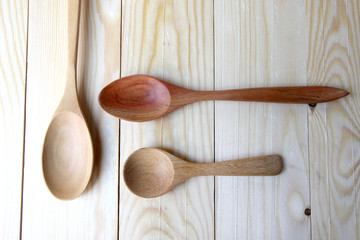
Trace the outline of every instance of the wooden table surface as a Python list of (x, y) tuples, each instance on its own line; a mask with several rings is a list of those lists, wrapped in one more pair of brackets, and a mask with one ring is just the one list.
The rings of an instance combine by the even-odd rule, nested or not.
[[(360, 5), (358, 0), (254, 1), (191, 0), (185, 1), (166, 0), (142, 1), (82, 1), (78, 61), (78, 88), (81, 105), (91, 130), (95, 153), (95, 165), (89, 186), (78, 199), (71, 201), (56, 200), (47, 189), (42, 173), (42, 146), (47, 127), (62, 95), (64, 86), (65, 38), (66, 27), (65, 1), (5, 0), (0, 2), (0, 202), (0, 239), (272, 239), (360, 239), (360, 233), (360, 36)], [(213, 90), (252, 87), (311, 85), (323, 85), (344, 88), (352, 93), (345, 98), (313, 107), (305, 105), (209, 101), (190, 105), (157, 120), (143, 123), (120, 121), (104, 112), (98, 104), (97, 96), (103, 87), (117, 78), (139, 73), (152, 75), (178, 85), (197, 90)], [(136, 197), (125, 186), (121, 170), (124, 162), (131, 152), (142, 147), (160, 147), (192, 162), (213, 162), (267, 154), (281, 154), (284, 160), (284, 171), (277, 177), (199, 177), (190, 180), (164, 196), (150, 200)]]

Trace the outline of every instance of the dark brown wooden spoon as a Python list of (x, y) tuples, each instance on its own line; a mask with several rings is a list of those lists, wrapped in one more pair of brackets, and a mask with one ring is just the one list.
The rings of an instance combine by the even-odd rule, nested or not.
[(176, 109), (188, 104), (199, 101), (214, 100), (248, 101), (282, 103), (298, 103), (313, 104), (335, 100), (350, 94), (345, 90), (331, 87), (321, 86), (307, 86), (254, 88), (228, 90), (218, 91), (198, 91), (186, 89), (169, 83), (148, 75), (133, 75), (116, 80), (103, 88), (99, 95), (99, 102), (102, 108), (110, 114), (119, 118), (131, 121), (137, 121), (139, 122), (153, 120), (171, 112)]

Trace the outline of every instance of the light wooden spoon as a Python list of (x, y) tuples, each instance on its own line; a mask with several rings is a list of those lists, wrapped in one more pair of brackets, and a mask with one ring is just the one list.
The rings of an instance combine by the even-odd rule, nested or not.
[(68, 200), (76, 198), (85, 190), (91, 175), (93, 163), (93, 148), (90, 134), (79, 105), (76, 86), (76, 58), (78, 29), (79, 23), (79, 0), (71, 0), (67, 2), (67, 37), (66, 74), (67, 79), (63, 97), (57, 109), (49, 126), (44, 140), (42, 164), (44, 177), (47, 185), (52, 194), (59, 199)]
[(189, 178), (197, 176), (210, 176), (214, 175), (223, 176), (257, 176), (276, 175), (280, 173), (282, 169), (282, 160), (280, 156), (276, 155), (271, 155), (220, 162), (204, 164), (198, 164), (185, 161), (165, 151), (155, 148), (142, 148), (131, 154), (124, 165), (123, 172), (124, 180), (131, 192), (141, 197), (148, 198), (152, 198), (157, 197), (166, 193)]
[(119, 118), (132, 121), (149, 121), (160, 117), (170, 112), (187, 104), (199, 101), (210, 100), (254, 101), (263, 102), (286, 103), (303, 103), (312, 104), (334, 100), (346, 96), (349, 92), (336, 88), (321, 86), (276, 87), (262, 88), (239, 89), (219, 91), (198, 91), (186, 89), (147, 75), (133, 75), (116, 80), (103, 88), (99, 95), (99, 102), (102, 108), (110, 114)]

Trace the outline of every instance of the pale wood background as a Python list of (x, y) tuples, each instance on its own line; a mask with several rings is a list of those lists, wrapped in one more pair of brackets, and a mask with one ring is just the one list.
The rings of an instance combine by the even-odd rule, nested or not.
[[(49, 1), (27, 0), (15, 1), (5, 0), (0, 2), (0, 187), (0, 239), (309, 239), (360, 239), (360, 94), (360, 5), (357, 0), (255, 1), (156, 0), (152, 1), (82, 1), (79, 44), (78, 85), (80, 100), (92, 133), (95, 149), (95, 168), (88, 188), (77, 200), (65, 202), (55, 199), (47, 189), (43, 179), (41, 167), (42, 144), (47, 127), (62, 95), (64, 85), (65, 19), (65, 2), (58, 0)], [(149, 74), (184, 87), (203, 90), (290, 85), (324, 85), (344, 88), (352, 92), (348, 97), (334, 102), (319, 104), (314, 108), (305, 105), (221, 102), (203, 102), (187, 106), (161, 119), (144, 123), (120, 121), (105, 113), (98, 105), (97, 95), (105, 85), (118, 78), (137, 73)], [(122, 178), (122, 166), (128, 155), (139, 147), (161, 147), (192, 162), (212, 162), (275, 153), (284, 157), (284, 171), (277, 177), (201, 177), (190, 180), (164, 196), (150, 200), (134, 197), (126, 187)], [(311, 209), (311, 216), (303, 214), (306, 208)]]

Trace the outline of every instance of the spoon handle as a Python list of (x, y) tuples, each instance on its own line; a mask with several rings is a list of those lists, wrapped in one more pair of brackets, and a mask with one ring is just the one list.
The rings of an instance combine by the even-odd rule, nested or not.
[(297, 86), (293, 87), (279, 87), (257, 88), (240, 89), (217, 91), (207, 91), (197, 92), (200, 96), (201, 100), (221, 100), (244, 101), (266, 102), (281, 103), (300, 103), (311, 104), (330, 101), (343, 97), (350, 93), (345, 90), (341, 89), (332, 87), (320, 86)]
[(266, 155), (264, 156), (254, 157), (228, 161), (218, 162), (207, 164), (195, 164), (196, 166), (193, 170), (193, 175), (204, 176), (210, 176), (214, 175), (221, 176), (259, 176), (276, 175), (280, 173), (282, 169), (282, 158), (278, 155)]
[(79, 24), (80, 14), (80, 0), (67, 0), (66, 3), (66, 21), (67, 19), (66, 28), (66, 47), (65, 72), (66, 83), (65, 85), (64, 92), (62, 100), (58, 109), (59, 111), (64, 110), (72, 111), (80, 114), (80, 111), (78, 107), (77, 91), (76, 78), (77, 54), (78, 46)]

